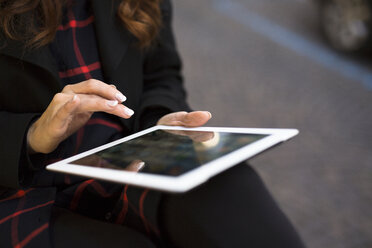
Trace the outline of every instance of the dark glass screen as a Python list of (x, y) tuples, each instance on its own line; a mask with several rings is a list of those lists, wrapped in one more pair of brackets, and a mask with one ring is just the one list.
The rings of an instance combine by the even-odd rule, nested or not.
[[(197, 131), (183, 131), (157, 130), (152, 132), (93, 154), (70, 163), (75, 164), (98, 167), (102, 167), (132, 171), (140, 170), (141, 173), (148, 173), (164, 175), (178, 176), (193, 169), (242, 147), (252, 143), (267, 136), (263, 135), (235, 133)], [(143, 162), (145, 166), (135, 166)]]

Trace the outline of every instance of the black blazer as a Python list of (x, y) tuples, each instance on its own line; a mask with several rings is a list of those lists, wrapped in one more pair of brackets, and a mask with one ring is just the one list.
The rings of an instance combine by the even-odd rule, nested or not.
[[(54, 95), (62, 90), (60, 81), (58, 76), (56, 63), (47, 46), (33, 51), (24, 51), (22, 43), (7, 40), (0, 34), (0, 184), (0, 247), (9, 247), (19, 244), (27, 244), (27, 247), (49, 247), (50, 241), (49, 226), (52, 207), (56, 200), (57, 189), (49, 181), (42, 187), (28, 187), (34, 174), (44, 174), (43, 168), (37, 168), (30, 160), (25, 151), (26, 147), (25, 138), (30, 123), (44, 111)], [(155, 123), (160, 116), (152, 114), (185, 110), (190, 110), (185, 100), (186, 95), (182, 83), (182, 79), (180, 74), (181, 64), (176, 48), (171, 28), (171, 6), (169, 0), (163, 0), (161, 6), (164, 24), (156, 44), (151, 50), (143, 51), (136, 48), (134, 37), (124, 29), (115, 14), (120, 0), (92, 0), (98, 45), (105, 81), (116, 85), (118, 89), (126, 95), (128, 99), (126, 105), (135, 110), (135, 115), (129, 120), (122, 119), (123, 126), (130, 132), (136, 132), (145, 123)]]
[[(170, 112), (184, 110), (190, 110), (185, 100), (186, 96), (182, 83), (181, 71), (181, 63), (176, 49), (171, 27), (171, 5), (169, 0), (163, 1), (161, 7), (163, 15), (163, 26), (156, 44), (152, 49), (145, 51), (139, 50), (135, 44), (135, 38), (126, 30), (116, 17), (116, 13), (119, 0), (92, 0), (93, 10), (95, 17), (95, 25), (98, 42), (98, 47), (106, 83), (111, 83), (116, 85), (118, 89), (126, 95), (128, 99), (126, 105), (135, 111), (135, 116), (128, 120), (122, 120), (123, 125), (132, 132), (139, 130), (141, 121), (150, 122), (154, 120), (144, 120), (143, 114), (157, 108), (166, 109)], [(31, 175), (26, 171), (33, 166), (27, 156), (23, 156), (25, 147), (25, 138), (30, 122), (39, 116), (46, 108), (55, 94), (62, 90), (58, 75), (56, 62), (52, 56), (48, 46), (33, 51), (25, 51), (21, 42), (9, 41), (0, 35), (0, 156), (2, 160), (0, 166), (0, 187), (17, 188), (25, 185)], [(150, 119), (157, 119), (152, 115)]]

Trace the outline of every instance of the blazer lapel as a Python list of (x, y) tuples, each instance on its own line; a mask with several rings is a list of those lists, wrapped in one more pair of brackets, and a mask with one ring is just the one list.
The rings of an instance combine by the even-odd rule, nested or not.
[(103, 70), (105, 76), (108, 82), (114, 79), (112, 77), (115, 71), (126, 52), (130, 43), (134, 39), (132, 35), (124, 28), (117, 17), (116, 11), (117, 13), (118, 6), (121, 1), (115, 0), (112, 1), (108, 0), (92, 0), (93, 11), (95, 16), (95, 26), (97, 35), (98, 47), (101, 58)]
[(58, 69), (56, 62), (51, 53), (48, 46), (45, 46), (37, 49), (27, 50), (24, 47), (24, 43), (15, 41), (6, 42), (6, 46), (0, 50), (0, 54), (2, 54), (13, 57), (17, 59), (25, 61), (32, 64), (36, 65), (45, 69), (49, 72), (56, 78), (56, 82), (59, 82)]

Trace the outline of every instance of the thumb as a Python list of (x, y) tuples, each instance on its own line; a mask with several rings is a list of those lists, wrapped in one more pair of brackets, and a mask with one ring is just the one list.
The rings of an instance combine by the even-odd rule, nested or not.
[(177, 126), (181, 126), (182, 125), (181, 121), (187, 113), (188, 112), (182, 111), (180, 112), (176, 112), (168, 114), (159, 119), (157, 125)]
[(201, 126), (205, 124), (210, 120), (212, 116), (210, 112), (206, 111), (196, 111), (185, 114), (181, 117), (183, 118), (179, 121), (182, 123), (182, 126), (189, 127), (196, 127)]
[(190, 113), (184, 112), (177, 112), (169, 114), (164, 116), (159, 120), (157, 124), (160, 125), (176, 126), (195, 127), (201, 126), (205, 124), (211, 117), (212, 116), (210, 112), (206, 111), (195, 111)]

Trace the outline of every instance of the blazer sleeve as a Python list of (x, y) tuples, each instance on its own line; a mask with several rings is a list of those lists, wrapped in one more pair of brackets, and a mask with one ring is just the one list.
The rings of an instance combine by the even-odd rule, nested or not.
[(30, 113), (13, 113), (2, 111), (0, 111), (0, 128), (1, 132), (0, 139), (0, 156), (2, 159), (0, 166), (0, 186), (10, 188), (21, 188), (27, 175), (23, 174), (29, 170), (23, 170), (22, 167), (32, 167), (30, 159), (27, 155), (25, 139), (29, 124), (39, 115)]
[(152, 48), (145, 52), (143, 67), (144, 77), (144, 85), (140, 108), (141, 114), (141, 126), (151, 126), (151, 124), (156, 124), (157, 120), (164, 114), (177, 111), (189, 111), (191, 110), (186, 101), (186, 92), (183, 85), (183, 78), (181, 74), (182, 64), (177, 50), (172, 28), (172, 7), (169, 0), (164, 0), (161, 5), (163, 24), (157, 40)]
[(58, 89), (58, 84), (50, 73), (46, 73), (45, 70), (31, 64), (12, 57), (0, 54), (0, 116), (0, 187), (17, 188), (28, 185), (31, 178), (28, 174), (40, 169), (41, 164), (37, 163), (32, 163), (33, 159), (27, 155), (26, 135), (30, 124), (38, 118), (43, 110), (48, 106), (50, 99)]

